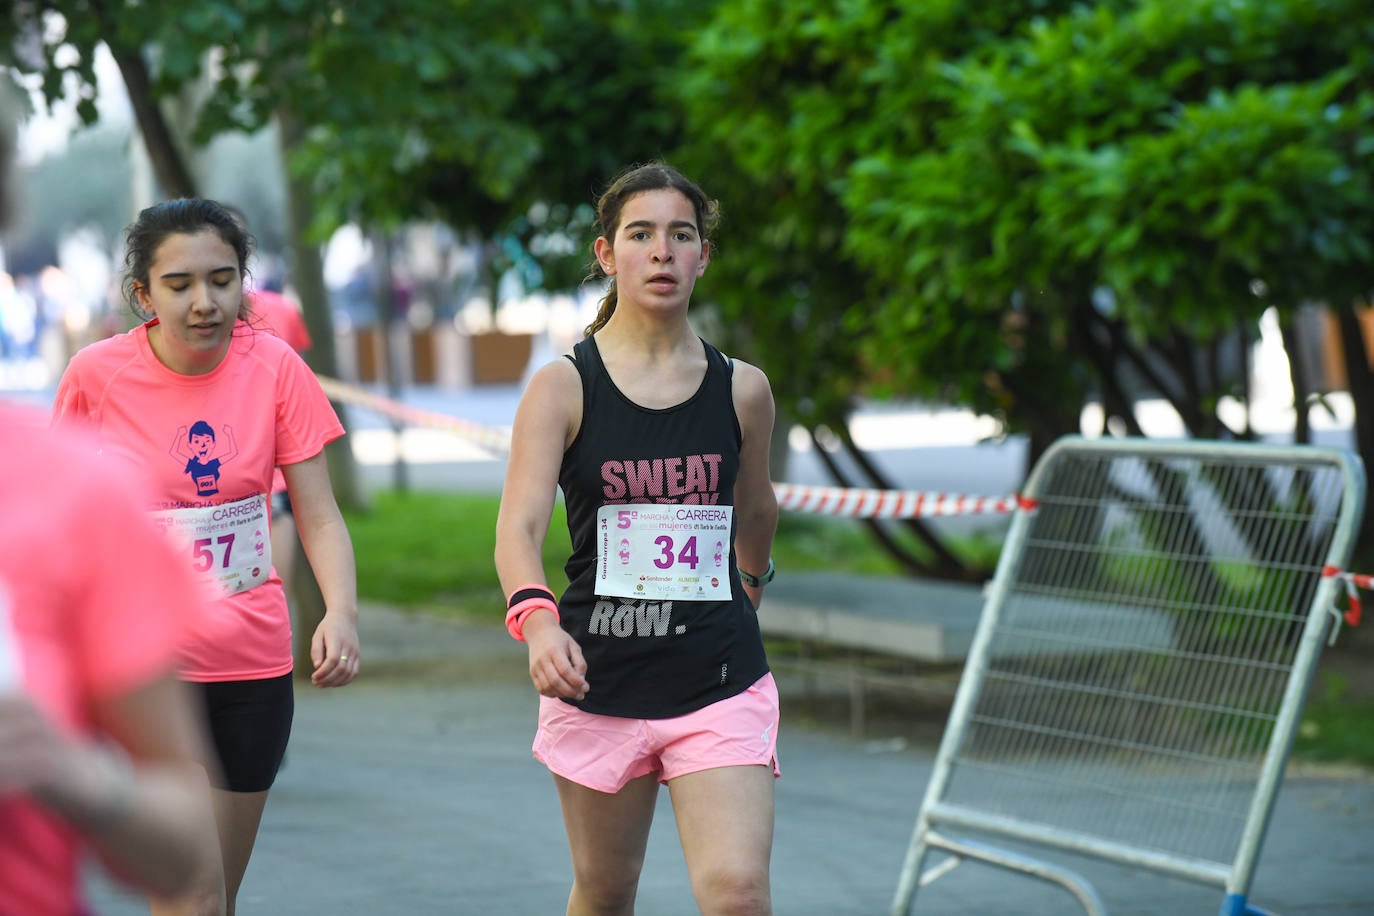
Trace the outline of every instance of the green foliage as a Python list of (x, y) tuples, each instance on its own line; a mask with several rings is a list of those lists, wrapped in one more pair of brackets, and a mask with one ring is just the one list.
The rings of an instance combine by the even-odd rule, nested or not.
[[(389, 229), (406, 219), (437, 214), (444, 203), (430, 195), (430, 176), (438, 169), (459, 169), (475, 192), (498, 200), (511, 194), (538, 150), (532, 128), (510, 112), (516, 82), (534, 72), (544, 54), (538, 16), (543, 7), (472, 0), (461, 3), (432, 2), (392, 5), (361, 2), (310, 4), (242, 3), (243, 26), (223, 48), (222, 76), (201, 112), (197, 133), (203, 139), (222, 129), (254, 129), (281, 108), (306, 127), (304, 141), (292, 154), (289, 169), (312, 180), (317, 204), (315, 230), (322, 235), (350, 218)], [(207, 18), (179, 25), (179, 35), (203, 47), (225, 40), (222, 26)]]
[[(534, 203), (548, 204), (542, 217), (585, 226), (586, 220), (567, 208), (582, 204), (616, 171), (633, 160), (663, 155), (678, 125), (674, 111), (657, 100), (684, 33), (670, 26), (683, 15), (709, 13), (703, 3), (575, 0), (511, 4), (502, 0), (437, 0), (400, 4), (345, 0), (324, 4), (285, 0), (198, 0), (170, 5), (121, 0), (92, 6), (83, 0), (48, 0), (14, 5), (0, 23), (0, 59), (29, 74), (41, 74), (50, 101), (74, 93), (84, 100), (94, 99), (94, 47), (103, 40), (124, 48), (147, 48), (155, 99), (178, 99), (191, 84), (200, 84), (193, 138), (199, 145), (222, 133), (254, 132), (282, 111), (306, 129), (287, 166), (314, 186), (314, 232), (319, 238), (349, 219), (388, 230), (408, 219), (436, 216), (484, 238), (527, 228)], [(66, 20), (66, 31), (44, 29), (50, 12)]]
[[(345, 513), (357, 561), (359, 594), (365, 600), (410, 607), (420, 607), (498, 618), (505, 613), (503, 595), (493, 561), (494, 533), (500, 499), (484, 495), (383, 491), (375, 496), (368, 510)], [(555, 510), (544, 552), (546, 572), (550, 583), (562, 581), (562, 565), (570, 551), (565, 517), (560, 503)]]
[[(690, 128), (681, 159), (725, 204), (720, 251), (704, 286), (737, 331), (737, 347), (769, 370), (781, 407), (804, 423), (842, 425), (858, 396), (868, 391), (953, 397), (961, 387), (978, 388), (986, 360), (966, 360), (955, 373), (927, 372), (914, 355), (953, 351), (952, 336), (975, 342), (985, 337), (966, 314), (948, 320), (935, 302), (920, 296), (904, 296), (900, 308), (882, 315), (873, 308), (891, 294), (890, 284), (854, 255), (852, 211), (844, 201), (855, 167), (866, 157), (888, 149), (904, 160), (936, 139), (932, 132), (950, 100), (931, 91), (945, 62), (1005, 36), (1030, 17), (1070, 6), (1066, 3), (1018, 2), (1000, 4), (863, 2), (808, 4), (756, 0), (726, 5), (696, 39), (680, 93)], [(874, 240), (869, 252), (892, 270), (909, 258), (938, 263), (939, 245), (919, 252), (888, 239)], [(869, 349), (878, 341), (903, 354), (895, 360)], [(898, 211), (907, 205), (895, 196), (888, 205)]]
[(1328, 673), (1307, 703), (1294, 745), (1294, 755), (1302, 759), (1355, 764), (1365, 767), (1374, 767), (1374, 701), (1349, 699), (1349, 683), (1345, 678)]
[(713, 3), (696, 0), (569, 0), (537, 4), (541, 50), (532, 68), (515, 80), (504, 117), (529, 131), (534, 145), (517, 183), (504, 195), (489, 194), (471, 180), (464, 168), (438, 161), (427, 177), (427, 192), (443, 218), (456, 227), (476, 229), (484, 238), (500, 237), (504, 246), (517, 249), (511, 260), (524, 259), (538, 264), (542, 288), (556, 290), (575, 289), (587, 275), (595, 195), (621, 170), (633, 164), (664, 157), (679, 140), (681, 121), (666, 88), (678, 77), (675, 62), (681, 59), (688, 31), (680, 26), (684, 18), (708, 16)]
[[(1367, 0), (1214, 3), (1210, 0), (982, 4), (869, 0), (803, 5), (754, 0), (725, 6), (696, 40), (682, 95), (696, 139), (683, 158), (732, 205), (711, 291), (756, 360), (782, 378), (780, 402), (802, 419), (843, 413), (858, 392), (899, 393), (957, 401), (1003, 417), (1013, 430), (1075, 428), (1082, 400), (1103, 389), (1130, 394), (1122, 364), (1171, 368), (1157, 379), (1196, 434), (1217, 432), (1214, 404), (1232, 382), (1218, 373), (1197, 373), (1200, 358), (1273, 301), (1287, 308), (1314, 297), (1342, 303), (1368, 282), (1373, 232), (1370, 51), (1374, 18)], [(1273, 298), (1256, 298), (1257, 279)]]

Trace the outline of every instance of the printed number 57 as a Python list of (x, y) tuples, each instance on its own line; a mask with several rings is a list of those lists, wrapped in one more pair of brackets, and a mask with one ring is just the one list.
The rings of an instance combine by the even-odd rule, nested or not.
[(215, 541), (209, 538), (195, 539), (193, 546), (193, 555), (195, 563), (195, 569), (199, 572), (205, 572), (211, 569), (215, 562), (215, 556), (211, 545), (216, 542), (224, 547), (223, 557), (220, 568), (228, 568), (234, 539), (234, 533), (222, 535)]

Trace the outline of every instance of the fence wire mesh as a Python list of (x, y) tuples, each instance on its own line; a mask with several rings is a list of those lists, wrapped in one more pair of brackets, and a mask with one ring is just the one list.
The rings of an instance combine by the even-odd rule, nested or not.
[(1247, 830), (1264, 829), (1253, 818), (1257, 786), (1279, 724), (1295, 670), (1308, 668), (1321, 643), (1303, 636), (1309, 615), (1326, 613), (1316, 606), (1325, 564), (1348, 557), (1351, 514), (1363, 508), (1363, 491), (1352, 487), (1348, 466), (1314, 450), (1099, 449), (1082, 443), (1054, 451), (1031, 481), (1038, 507), (1010, 536), (993, 601), (1000, 601), (979, 657), (971, 660), (964, 677), (976, 679), (961, 722), (952, 720), (941, 754), (949, 769), (937, 801), (1149, 852), (1231, 865)]

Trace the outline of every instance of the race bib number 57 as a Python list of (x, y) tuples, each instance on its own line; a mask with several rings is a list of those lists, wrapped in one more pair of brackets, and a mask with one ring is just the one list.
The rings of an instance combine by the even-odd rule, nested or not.
[(723, 601), (731, 599), (729, 572), (729, 547), (733, 506), (635, 504), (602, 506), (597, 515), (598, 550), (595, 592), (598, 596), (649, 599)]
[(156, 511), (151, 514), (156, 523), (183, 546), (192, 568), (207, 585), (213, 597), (236, 594), (266, 582), (270, 578), (271, 560), (267, 500), (263, 493), (232, 502), (213, 506)]

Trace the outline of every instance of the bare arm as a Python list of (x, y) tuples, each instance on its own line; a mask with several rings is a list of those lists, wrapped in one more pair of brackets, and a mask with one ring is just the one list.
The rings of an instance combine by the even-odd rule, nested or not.
[(169, 675), (96, 706), (97, 724), (121, 746), (123, 751), (58, 734), (24, 695), (10, 694), (0, 699), (0, 788), (25, 791), (79, 829), (113, 872), (132, 884), (158, 895), (175, 896), (203, 883), (217, 883), (220, 858), (208, 783), (201, 761), (206, 758), (202, 734), (185, 687)]
[(355, 677), (359, 669), (358, 609), (355, 560), (350, 536), (334, 497), (325, 457), (323, 451), (307, 460), (281, 467), (289, 492), (300, 539), (324, 599), (326, 611), (312, 638), (311, 655), (315, 668), (311, 683), (324, 687), (345, 685)]
[[(505, 595), (525, 585), (547, 585), (541, 556), (554, 504), (563, 453), (574, 437), (581, 420), (581, 383), (575, 367), (562, 358), (536, 371), (522, 397), (514, 419), (511, 449), (496, 530), (495, 564)], [(523, 630), (529, 649), (531, 678), (541, 695), (579, 698), (587, 693), (586, 668), (580, 649), (548, 611), (538, 610), (527, 618)]]
[[(757, 576), (763, 575), (767, 570), (779, 512), (775, 492), (770, 479), (769, 451), (775, 417), (775, 407), (767, 376), (755, 366), (736, 360), (733, 384), (734, 401), (743, 436), (740, 459), (740, 469), (735, 488), (735, 506), (737, 525), (735, 548), (737, 564), (740, 569)], [(745, 590), (756, 608), (761, 605), (763, 588), (745, 586)]]

